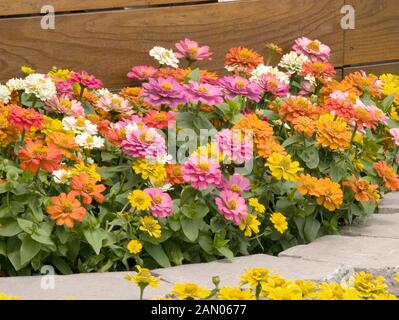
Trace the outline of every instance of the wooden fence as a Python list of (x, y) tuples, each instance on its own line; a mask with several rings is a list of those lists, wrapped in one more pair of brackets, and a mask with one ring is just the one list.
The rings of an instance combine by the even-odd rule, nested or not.
[[(222, 71), (225, 52), (231, 47), (242, 45), (262, 51), (266, 42), (274, 42), (288, 49), (295, 38), (303, 35), (312, 38), (316, 38), (333, 47), (332, 61), (344, 74), (360, 68), (373, 72), (399, 72), (399, 8), (397, 0), (240, 0), (219, 3), (215, 0), (6, 0), (0, 0), (0, 83), (19, 74), (19, 67), (27, 64), (42, 72), (54, 66), (78, 70), (85, 69), (103, 79), (107, 87), (120, 88), (130, 83), (126, 75), (131, 66), (139, 64), (155, 64), (147, 52), (155, 45), (171, 48), (177, 40), (188, 37), (210, 46), (215, 55), (208, 67), (215, 71)], [(355, 7), (356, 25), (355, 30), (344, 30), (340, 27), (341, 9), (346, 3)], [(49, 4), (53, 5), (56, 12), (54, 30), (43, 30), (40, 23), (42, 19), (41, 7)]]

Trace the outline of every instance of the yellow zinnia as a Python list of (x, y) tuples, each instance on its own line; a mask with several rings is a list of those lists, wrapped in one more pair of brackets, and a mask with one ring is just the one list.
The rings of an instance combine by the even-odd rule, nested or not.
[(273, 224), (275, 229), (280, 233), (283, 234), (288, 228), (288, 224), (286, 218), (283, 214), (279, 212), (276, 212), (271, 215), (270, 220)]
[(160, 238), (161, 236), (161, 227), (156, 219), (151, 216), (140, 217), (140, 224), (141, 224), (139, 228), (140, 230), (146, 232), (152, 237), (156, 238)]
[(259, 233), (259, 227), (260, 223), (255, 215), (252, 215), (248, 213), (246, 217), (241, 220), (241, 222), (240, 227), (239, 225), (240, 230), (245, 231), (244, 234), (247, 237), (251, 237), (253, 232), (255, 234)]
[(282, 179), (287, 180), (294, 182), (298, 179), (297, 172), (301, 170), (299, 167), (300, 166), (299, 162), (292, 160), (290, 155), (285, 156), (279, 153), (274, 153), (269, 157), (265, 166), (269, 167), (271, 171), (273, 177), (274, 177), (278, 180)]
[(145, 193), (141, 190), (134, 190), (128, 195), (128, 199), (132, 207), (139, 210), (143, 211), (149, 209), (151, 205), (151, 197), (147, 194)]
[(264, 214), (266, 209), (265, 210), (265, 206), (259, 203), (259, 200), (256, 198), (250, 198), (249, 200), (249, 204), (256, 212), (260, 214)]
[(0, 293), (0, 300), (19, 300), (23, 299), (21, 297), (11, 296), (5, 295), (7, 294)]
[(172, 295), (174, 295), (179, 298), (177, 299), (184, 300), (206, 299), (211, 293), (211, 291), (207, 289), (203, 288), (197, 284), (193, 283), (176, 283), (174, 287), (173, 288)]
[(127, 247), (128, 251), (132, 254), (137, 254), (141, 252), (143, 246), (142, 245), (138, 240), (132, 240), (128, 243)]
[(164, 165), (154, 162), (149, 162), (145, 159), (144, 158), (140, 158), (136, 160), (135, 160), (132, 166), (133, 169), (136, 174), (141, 175), (142, 179), (146, 180), (148, 179), (154, 182), (159, 183), (160, 183), (166, 179), (167, 175), (167, 173)]
[(144, 288), (148, 286), (148, 285), (152, 287), (153, 288), (157, 288), (159, 284), (160, 280), (160, 278), (152, 275), (150, 270), (146, 268), (142, 268), (141, 266), (137, 265), (136, 267), (137, 271), (134, 276), (129, 274), (125, 276), (125, 279), (132, 282), (137, 284), (140, 288)]
[(264, 268), (251, 268), (242, 275), (240, 277), (241, 281), (241, 285), (249, 284), (252, 288), (257, 288), (258, 286), (262, 287), (267, 285), (269, 277), (270, 277), (270, 272), (268, 269)]
[(221, 300), (256, 300), (255, 294), (249, 289), (244, 290), (239, 287), (240, 286), (231, 287), (227, 287), (221, 288), (218, 293), (218, 299)]

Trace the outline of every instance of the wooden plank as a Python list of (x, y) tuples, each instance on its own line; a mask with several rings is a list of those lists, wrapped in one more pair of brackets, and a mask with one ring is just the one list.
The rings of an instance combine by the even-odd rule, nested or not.
[(344, 75), (346, 75), (350, 73), (362, 70), (368, 73), (371, 73), (376, 75), (379, 76), (383, 74), (388, 73), (399, 74), (399, 61), (397, 62), (387, 63), (383, 64), (369, 65), (353, 67), (348, 67), (344, 68)]
[(43, 6), (48, 5), (52, 5), (56, 12), (60, 12), (84, 10), (92, 10), (116, 8), (157, 5), (177, 4), (181, 4), (197, 2), (205, 2), (210, 0), (0, 0), (0, 16), (31, 14), (39, 14)]
[(21, 65), (29, 65), (43, 72), (54, 66), (75, 69), (86, 69), (104, 80), (106, 86), (117, 88), (129, 83), (126, 74), (132, 65), (145, 64), (157, 65), (155, 61), (148, 56), (148, 51), (157, 44), (171, 49), (176, 41), (188, 37), (210, 46), (214, 54), (214, 60), (199, 65), (215, 71), (223, 71), (225, 54), (229, 48), (236, 46), (246, 46), (264, 52), (264, 45), (268, 42), (274, 42), (288, 50), (298, 36), (314, 37), (331, 46), (333, 50), (332, 61), (337, 66), (342, 66), (343, 48), (343, 31), (336, 27), (340, 20), (340, 1), (320, 0), (280, 0), (279, 2), (258, 0), (243, 1), (191, 6), (157, 8), (68, 15), (57, 15), (55, 30), (41, 30), (39, 17), (4, 19), (0, 21), (0, 82), (5, 82), (8, 78), (16, 76)]
[(354, 30), (349, 30), (345, 31), (345, 53), (344, 64), (348, 65), (399, 60), (399, 9), (398, 0), (347, 0), (348, 3), (354, 6), (356, 15), (356, 25)]

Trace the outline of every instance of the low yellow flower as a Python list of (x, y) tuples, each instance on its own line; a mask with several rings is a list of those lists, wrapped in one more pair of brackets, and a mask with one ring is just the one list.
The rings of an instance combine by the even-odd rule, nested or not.
[(155, 183), (160, 183), (166, 179), (167, 175), (167, 173), (164, 165), (154, 162), (149, 162), (145, 159), (144, 158), (140, 158), (136, 160), (135, 160), (132, 166), (132, 168), (136, 174), (141, 175), (142, 179), (146, 180), (148, 179), (154, 182)]
[(128, 243), (127, 247), (128, 251), (132, 254), (137, 254), (141, 252), (143, 247), (141, 243), (137, 240), (132, 240)]
[(140, 288), (144, 288), (148, 286), (152, 286), (150, 287), (155, 288), (159, 287), (160, 277), (157, 277), (153, 276), (150, 270), (146, 268), (142, 268), (142, 267), (138, 265), (136, 266), (137, 272), (133, 275), (129, 274), (125, 276), (125, 279), (132, 282), (137, 284)]
[(272, 289), (267, 297), (270, 300), (302, 300), (303, 296), (302, 295), (302, 291), (300, 287), (298, 285), (291, 283), (286, 286), (278, 287)]
[(271, 215), (270, 220), (273, 224), (275, 229), (280, 233), (283, 234), (288, 228), (288, 224), (286, 218), (283, 214), (279, 212), (276, 212)]
[(55, 119), (47, 116), (44, 116), (45, 123), (43, 128), (42, 131), (44, 134), (49, 135), (54, 132), (61, 132), (65, 133), (66, 132), (63, 127), (62, 123), (59, 119)]
[(292, 281), (288, 280), (287, 280), (280, 275), (278, 274), (273, 274), (268, 277), (266, 282), (262, 283), (262, 290), (261, 295), (267, 297), (272, 290), (279, 287), (283, 287), (288, 285), (292, 283)]
[(5, 294), (1, 293), (0, 294), (0, 300), (20, 300), (23, 298), (16, 296), (9, 296)]
[(207, 289), (203, 288), (197, 284), (193, 283), (176, 283), (171, 294), (177, 297), (178, 299), (183, 300), (195, 300), (204, 299), (208, 297), (211, 293), (211, 291)]
[(295, 283), (297, 285), (301, 288), (302, 292), (302, 295), (308, 299), (311, 299), (315, 297), (317, 289), (318, 289), (318, 284), (312, 281), (298, 280), (296, 280)]
[(239, 227), (243, 232), (245, 229), (244, 235), (247, 237), (251, 237), (253, 233), (256, 234), (260, 233), (259, 232), (259, 227), (260, 223), (257, 219), (256, 215), (253, 215), (248, 213), (246, 217), (241, 220), (241, 223)]
[(285, 156), (279, 153), (273, 153), (273, 155), (269, 157), (265, 166), (268, 167), (271, 171), (272, 176), (279, 180), (283, 179), (288, 180), (294, 182), (298, 179), (297, 172), (301, 170), (299, 162), (292, 160), (290, 155)]
[(139, 210), (143, 211), (149, 209), (151, 205), (151, 197), (147, 194), (145, 193), (141, 190), (134, 190), (128, 195), (128, 199), (132, 207)]
[(161, 227), (156, 219), (151, 216), (140, 217), (140, 224), (141, 224), (139, 228), (140, 230), (146, 232), (152, 237), (156, 238), (160, 238), (161, 236)]
[(356, 273), (353, 277), (350, 282), (353, 286), (359, 293), (360, 296), (365, 299), (371, 299), (378, 295), (384, 294), (388, 294), (388, 288), (385, 282), (385, 278), (381, 276), (376, 277), (372, 274), (368, 273), (361, 271), (363, 272)]
[(73, 167), (75, 168), (70, 169), (69, 172), (73, 175), (78, 175), (82, 172), (84, 172), (88, 174), (89, 176), (97, 181), (101, 181), (101, 175), (97, 173), (97, 166), (95, 163), (88, 165), (87, 166), (84, 162), (80, 162)]
[(248, 203), (254, 210), (255, 211), (260, 214), (264, 214), (266, 209), (265, 210), (265, 206), (261, 204), (257, 198), (250, 198)]
[(396, 281), (399, 282), (399, 273), (398, 273), (395, 278)]
[(221, 288), (218, 293), (218, 299), (221, 300), (256, 300), (255, 294), (249, 289), (242, 289), (238, 286), (232, 287), (227, 287)]
[(395, 295), (391, 294), (379, 294), (374, 296), (374, 300), (399, 300)]
[(343, 300), (344, 295), (346, 290), (342, 285), (334, 283), (322, 283), (319, 288), (319, 290), (315, 295), (318, 301), (319, 300)]
[(268, 280), (270, 276), (270, 272), (268, 269), (264, 268), (251, 268), (242, 275), (240, 277), (241, 281), (241, 285), (249, 284), (252, 288), (256, 288), (259, 286), (261, 287), (267, 284)]
[(57, 67), (53, 67), (51, 71), (47, 74), (54, 80), (61, 80), (65, 81), (69, 79), (71, 71), (67, 69), (58, 69)]

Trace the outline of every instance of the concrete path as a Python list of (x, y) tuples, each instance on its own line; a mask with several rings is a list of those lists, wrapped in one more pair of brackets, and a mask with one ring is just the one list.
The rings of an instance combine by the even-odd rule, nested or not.
[[(213, 289), (211, 278), (217, 275), (221, 277), (221, 285), (237, 285), (239, 281), (238, 276), (251, 267), (264, 267), (276, 272), (289, 279), (305, 279), (319, 281), (331, 280), (336, 282), (347, 280), (355, 271), (364, 270), (377, 274), (385, 275), (395, 294), (399, 294), (399, 288), (395, 287), (394, 277), (399, 271), (399, 193), (387, 195), (381, 203), (379, 212), (366, 220), (358, 219), (355, 225), (342, 229), (340, 235), (322, 237), (310, 244), (297, 246), (284, 251), (277, 257), (266, 255), (257, 255), (236, 258), (231, 262), (223, 260), (209, 263), (188, 265), (154, 270), (153, 273), (161, 277), (162, 281), (158, 289), (147, 288), (145, 295), (146, 299), (160, 297), (170, 292), (174, 282), (194, 282)], [(135, 285), (125, 280), (126, 271), (114, 273), (81, 274), (66, 276), (56, 276), (52, 278), (38, 276), (11, 278), (0, 278), (0, 293), (20, 296), (26, 299), (62, 299), (66, 298), (87, 299), (138, 299), (139, 293)]]

